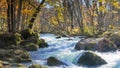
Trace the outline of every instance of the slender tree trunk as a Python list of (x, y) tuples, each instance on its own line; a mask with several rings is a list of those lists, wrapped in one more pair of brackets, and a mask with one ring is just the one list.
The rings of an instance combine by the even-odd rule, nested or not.
[(16, 28), (15, 23), (16, 25), (15, 20), (15, 7), (16, 9), (15, 4), (15, 0), (11, 0), (11, 20), (12, 32), (15, 32), (15, 26)]
[(7, 20), (8, 28), (8, 32), (11, 32), (11, 8), (10, 3), (11, 5), (11, 0), (7, 0), (7, 7), (8, 5), (7, 14)]
[(17, 14), (17, 23), (16, 28), (18, 29), (15, 29), (19, 31), (20, 27), (20, 23), (21, 15), (22, 5), (22, 1), (24, 0), (19, 0), (19, 2)]
[(7, 10), (7, 17), (8, 27), (8, 31), (9, 33), (14, 32), (15, 24), (15, 0), (7, 0), (8, 9)]
[(31, 29), (32, 29), (34, 22), (36, 18), (42, 7), (45, 1), (46, 0), (42, 0), (38, 7), (37, 6), (36, 10), (33, 15), (29, 22), (29, 24), (28, 28)]

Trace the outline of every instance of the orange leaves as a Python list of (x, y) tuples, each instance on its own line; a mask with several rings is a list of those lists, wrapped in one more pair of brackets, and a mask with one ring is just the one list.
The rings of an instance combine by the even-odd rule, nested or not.
[(26, 14), (29, 15), (33, 14), (33, 10), (23, 9), (22, 12), (22, 14)]

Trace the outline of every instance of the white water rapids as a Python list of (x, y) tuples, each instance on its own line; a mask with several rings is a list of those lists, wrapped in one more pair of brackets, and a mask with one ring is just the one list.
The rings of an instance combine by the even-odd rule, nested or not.
[[(31, 50), (30, 55), (32, 59), (34, 64), (39, 64), (47, 66), (47, 58), (51, 56), (54, 56), (58, 58), (65, 63), (69, 65), (68, 66), (62, 65), (58, 67), (54, 67), (48, 66), (50, 68), (88, 68), (90, 67), (86, 67), (78, 66), (76, 63), (78, 58), (76, 57), (83, 53), (84, 52), (83, 50), (79, 51), (77, 51), (74, 49), (75, 45), (81, 38), (77, 36), (73, 37), (62, 37), (58, 39), (55, 38), (57, 37), (53, 34), (40, 34), (40, 38), (45, 39), (45, 40), (49, 45), (49, 47), (45, 48), (41, 48), (37, 51), (32, 51)], [(103, 58), (108, 64), (103, 65), (97, 68), (120, 68), (120, 51), (115, 51), (117, 52), (108, 52), (104, 53), (96, 52), (95, 53)], [(69, 40), (70, 39), (72, 40)]]

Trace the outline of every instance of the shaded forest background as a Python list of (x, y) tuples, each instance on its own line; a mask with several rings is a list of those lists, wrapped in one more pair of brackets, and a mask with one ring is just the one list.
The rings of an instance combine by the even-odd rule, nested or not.
[(94, 35), (101, 34), (106, 31), (116, 31), (120, 29), (119, 27), (120, 25), (120, 0), (0, 0), (0, 31), (3, 32), (10, 32), (8, 33), (14, 32), (18, 32), (25, 29), (31, 29), (37, 32), (49, 32), (59, 34), (79, 35)]

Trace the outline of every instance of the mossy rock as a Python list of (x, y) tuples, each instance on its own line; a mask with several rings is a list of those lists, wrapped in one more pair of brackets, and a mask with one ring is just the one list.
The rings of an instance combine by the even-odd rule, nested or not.
[(17, 33), (13, 34), (1, 34), (0, 37), (0, 46), (1, 48), (4, 47), (2, 48), (12, 45), (18, 45), (21, 41), (21, 35)]
[(25, 50), (30, 51), (34, 51), (38, 50), (39, 46), (33, 43), (29, 43), (25, 45)]
[(110, 40), (116, 45), (117, 45), (118, 48), (120, 48), (120, 31), (119, 33), (113, 34), (109, 37)]
[(23, 39), (27, 39), (34, 36), (34, 37), (39, 38), (38, 34), (33, 31), (30, 29), (24, 29), (26, 30), (22, 30), (20, 33)]
[(91, 50), (95, 51), (97, 49), (95, 47), (96, 43), (90, 42), (82, 43), (84, 42), (79, 42), (75, 45), (75, 49), (78, 50)]
[[(26, 68), (26, 66), (22, 64), (18, 63), (12, 63), (4, 61), (0, 61), (0, 68), (22, 68)], [(2, 67), (1, 66), (2, 64)]]
[(90, 43), (86, 45), (85, 44), (84, 50), (90, 50), (94, 51), (95, 50), (94, 46), (97, 44), (93, 43)]
[(46, 66), (42, 66), (38, 64), (34, 64), (32, 65), (31, 65), (27, 68), (49, 68)]
[(85, 52), (81, 55), (83, 56), (79, 56), (81, 57), (79, 58), (77, 63), (79, 64), (77, 65), (83, 66), (94, 67), (99, 66), (105, 64), (106, 64), (108, 63), (99, 56), (91, 52)]
[(91, 40), (86, 40), (82, 41), (84, 42), (80, 41), (75, 45), (75, 50), (89, 50), (96, 51), (103, 52), (116, 51), (117, 50), (117, 46), (111, 41), (109, 39), (103, 38), (96, 39), (98, 38)]
[(17, 62), (30, 62), (31, 61), (29, 53), (27, 51), (18, 49), (13, 50), (11, 49), (0, 49), (0, 60), (5, 61), (14, 62), (12, 61)]
[(105, 38), (103, 39), (102, 39), (99, 41), (97, 46), (98, 46), (97, 50), (103, 52), (116, 51), (117, 50), (117, 46), (111, 41)]
[(26, 62), (31, 62), (31, 59), (24, 59), (18, 56), (19, 57), (15, 57), (14, 60), (14, 62), (19, 62), (17, 63)]
[(17, 50), (15, 51), (14, 52), (14, 62), (31, 62), (30, 56), (28, 52), (24, 50)]
[(40, 39), (39, 42), (39, 48), (44, 48), (49, 46), (45, 41), (44, 39)]
[(62, 62), (58, 59), (55, 57), (49, 57), (47, 60), (47, 64), (50, 66), (55, 66), (66, 65), (66, 64)]
[(27, 41), (35, 44), (39, 44), (39, 38), (33, 37), (29, 38), (28, 37)]
[(34, 51), (38, 50), (39, 46), (39, 40), (37, 39), (30, 39), (22, 41), (19, 45), (24, 49), (28, 51)]

